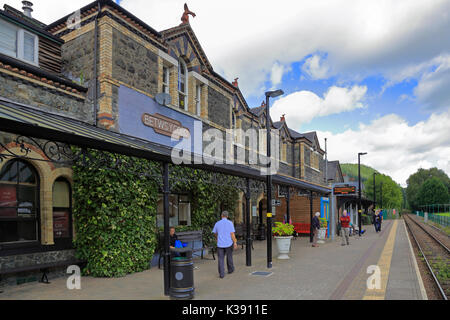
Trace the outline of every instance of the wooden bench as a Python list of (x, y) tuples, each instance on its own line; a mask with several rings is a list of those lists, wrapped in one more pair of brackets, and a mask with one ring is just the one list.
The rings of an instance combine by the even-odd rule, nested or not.
[[(177, 235), (177, 239), (183, 243), (188, 243), (188, 247), (192, 249), (194, 257), (194, 252), (201, 252), (200, 256), (203, 260), (203, 251), (206, 249), (210, 249), (214, 260), (216, 259), (214, 254), (215, 248), (213, 247), (209, 247), (205, 246), (203, 239), (203, 232), (200, 230), (196, 230), (194, 231), (190, 231), (178, 232), (174, 233)], [(161, 268), (161, 260), (163, 256), (164, 250), (164, 233), (160, 231), (159, 236), (159, 253), (158, 268)], [(195, 243), (201, 242), (201, 247), (195, 248)]]
[(310, 224), (304, 223), (293, 223), (294, 227), (294, 231), (298, 234), (310, 234)]
[(72, 265), (83, 265), (87, 262), (75, 259), (70, 259), (72, 260), (67, 260), (59, 261), (48, 263), (31, 265), (13, 268), (6, 268), (0, 270), (0, 279), (2, 275), (38, 270), (43, 273), (40, 281), (38, 282), (49, 284), (47, 274), (50, 268), (60, 267), (64, 267)]
[[(237, 240), (237, 244), (242, 246), (242, 250), (243, 249), (245, 244), (246, 244), (246, 225), (244, 224), (236, 224), (235, 227), (235, 235)], [(251, 236), (251, 246), (253, 250), (253, 239)]]

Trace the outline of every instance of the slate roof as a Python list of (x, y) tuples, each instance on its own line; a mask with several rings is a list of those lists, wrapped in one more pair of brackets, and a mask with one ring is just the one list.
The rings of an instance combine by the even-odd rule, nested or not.
[(339, 166), (340, 168), (340, 164), (338, 160), (334, 161), (328, 161), (327, 172), (327, 181), (330, 180), (336, 180), (336, 174), (338, 171)]

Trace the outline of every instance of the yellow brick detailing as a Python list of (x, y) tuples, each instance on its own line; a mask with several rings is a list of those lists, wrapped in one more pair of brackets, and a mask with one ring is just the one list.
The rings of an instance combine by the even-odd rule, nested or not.
[[(62, 36), (60, 37), (66, 42), (68, 42), (77, 38), (84, 34), (94, 30), (95, 24), (95, 22), (93, 21), (85, 25), (78, 29), (75, 29), (69, 33)], [(64, 29), (60, 31), (63, 31), (67, 28), (64, 28)], [(59, 32), (56, 34), (57, 35)]]
[[(66, 41), (69, 41), (87, 32), (88, 31), (84, 31), (80, 33), (81, 30), (87, 26), (91, 26), (91, 30), (94, 26), (94, 22), (90, 22), (90, 23), (85, 25), (82, 27), (78, 29), (74, 29), (70, 32), (69, 33), (62, 36), (60, 37)], [(82, 24), (85, 21), (91, 18), (96, 15), (97, 15), (97, 12), (94, 13), (85, 17), (81, 19), (80, 23)], [(52, 34), (57, 35), (67, 30), (69, 28), (65, 27), (56, 32)], [(66, 40), (66, 38), (70, 39), (70, 40)]]
[[(98, 103), (98, 114), (113, 114), (112, 106), (113, 102), (113, 86), (109, 83), (99, 79), (112, 78), (112, 63), (113, 29), (110, 23), (111, 19), (105, 17), (99, 20), (99, 33), (98, 37), (99, 45), (99, 52), (98, 50), (99, 58), (98, 72), (99, 80), (99, 91), (100, 93)], [(100, 121), (99, 125), (108, 129), (113, 125), (109, 122), (104, 122)]]
[(398, 220), (395, 220), (392, 227), (385, 245), (377, 265), (380, 269), (381, 283), (381, 289), (366, 289), (365, 296), (364, 294), (363, 300), (384, 300), (386, 292), (387, 285), (391, 263), (394, 247), (396, 237), (396, 233), (398, 225)]
[(201, 118), (206, 119), (208, 119), (208, 86), (204, 85), (202, 87), (202, 103), (201, 114)]

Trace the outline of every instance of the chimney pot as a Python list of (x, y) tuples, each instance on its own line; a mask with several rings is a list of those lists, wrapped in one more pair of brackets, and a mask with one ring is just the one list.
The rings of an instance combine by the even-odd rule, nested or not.
[(23, 6), (22, 8), (25, 15), (25, 16), (30, 17), (31, 17), (31, 12), (34, 10), (32, 9), (33, 3), (29, 1), (22, 1)]

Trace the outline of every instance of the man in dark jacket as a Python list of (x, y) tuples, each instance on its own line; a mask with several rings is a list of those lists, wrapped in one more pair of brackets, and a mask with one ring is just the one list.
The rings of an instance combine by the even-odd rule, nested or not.
[(320, 223), (319, 219), (320, 213), (316, 211), (315, 215), (312, 220), (313, 239), (313, 243), (312, 246), (314, 247), (318, 247), (317, 242), (317, 238), (318, 232), (320, 228)]

